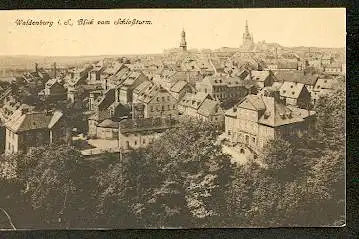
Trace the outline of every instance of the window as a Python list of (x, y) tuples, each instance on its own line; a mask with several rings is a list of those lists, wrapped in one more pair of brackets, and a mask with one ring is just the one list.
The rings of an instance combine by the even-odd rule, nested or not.
[(161, 110), (164, 111), (165, 110), (163, 105), (162, 107), (161, 105)]
[(159, 102), (159, 97), (156, 98), (157, 102)]
[(8, 148), (10, 151), (11, 147), (11, 144), (9, 142), (8, 144)]
[(167, 100), (170, 101), (170, 96), (167, 96)]
[(252, 137), (252, 142), (255, 143), (255, 137)]
[(165, 101), (165, 97), (162, 96), (162, 101)]
[(146, 142), (144, 138), (143, 140), (143, 144), (147, 143)]
[(230, 136), (231, 135), (231, 131), (228, 131), (228, 135)]
[(242, 154), (246, 153), (245, 152), (243, 148), (240, 150), (241, 155)]
[(207, 92), (207, 88), (206, 87), (204, 91), (205, 91), (206, 94)]
[(134, 144), (137, 145), (137, 141), (135, 139)]

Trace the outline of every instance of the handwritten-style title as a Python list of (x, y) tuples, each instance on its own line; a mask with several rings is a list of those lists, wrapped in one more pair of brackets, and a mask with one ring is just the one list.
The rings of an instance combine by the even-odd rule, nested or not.
[(69, 18), (67, 19), (59, 19), (56, 23), (56, 21), (40, 19), (16, 19), (15, 24), (18, 26), (42, 26), (49, 27), (60, 26), (71, 27), (75, 26), (108, 25), (125, 25), (129, 26), (140, 25), (152, 25), (152, 21), (148, 20), (142, 20), (134, 18), (119, 18), (115, 20), (101, 19), (94, 19), (82, 18), (74, 20), (74, 19)]

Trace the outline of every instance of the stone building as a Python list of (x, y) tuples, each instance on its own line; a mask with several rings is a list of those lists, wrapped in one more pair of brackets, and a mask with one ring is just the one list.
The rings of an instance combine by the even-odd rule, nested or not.
[(149, 81), (145, 81), (137, 87), (135, 88), (133, 98), (133, 103), (142, 103), (144, 112), (143, 113), (144, 118), (172, 117), (178, 117), (177, 100), (171, 93), (162, 87), (155, 84)]
[(146, 147), (163, 134), (167, 130), (176, 127), (177, 123), (176, 119), (170, 118), (147, 118), (142, 119), (137, 119), (133, 120), (131, 119), (127, 119), (120, 121), (119, 132), (119, 144), (122, 149), (126, 151), (143, 147)]
[(243, 34), (243, 39), (241, 47), (242, 50), (249, 50), (247, 51), (253, 50), (255, 46), (254, 41), (253, 35), (249, 33), (248, 23), (246, 19), (245, 26), (245, 30)]
[(225, 136), (230, 142), (239, 143), (257, 152), (259, 152), (269, 140), (280, 138), (284, 138), (295, 134), (300, 135), (304, 132), (309, 129), (312, 124), (313, 116), (316, 112), (300, 109), (296, 107), (290, 108), (281, 103), (274, 97), (270, 97), (258, 95), (247, 95), (239, 104), (225, 112)]
[(203, 93), (208, 94), (214, 99), (222, 102), (237, 101), (241, 99), (253, 91), (256, 85), (254, 81), (250, 80), (245, 80), (248, 75), (249, 77), (249, 71), (247, 74), (242, 76), (236, 77), (223, 76), (219, 75), (209, 76), (206, 77), (202, 80), (196, 83), (196, 90)]
[(58, 143), (66, 143), (66, 123), (63, 116), (63, 113), (59, 111), (43, 111), (39, 112), (31, 111), (25, 107), (20, 107), (12, 116), (11, 120), (5, 123), (6, 131), (6, 140), (5, 153), (7, 154), (16, 153), (22, 151), (27, 151), (31, 147), (37, 147), (45, 144)]
[(64, 100), (67, 98), (66, 93), (67, 95), (67, 91), (66, 89), (61, 82), (61, 80), (57, 79), (51, 79), (46, 82), (44, 90), (42, 90), (39, 94), (40, 97), (43, 97), (49, 100), (57, 101), (60, 100)]
[(220, 106), (220, 102), (214, 100), (207, 94), (200, 92), (195, 94), (191, 93), (187, 93), (178, 103), (178, 107), (180, 114), (207, 120), (217, 125), (222, 129), (224, 128), (224, 112)]
[(288, 105), (298, 106), (300, 108), (304, 108), (306, 109), (310, 107), (311, 101), (311, 94), (303, 83), (294, 82), (290, 82), (286, 81), (288, 82), (284, 82), (279, 90), (281, 100), (282, 99)]

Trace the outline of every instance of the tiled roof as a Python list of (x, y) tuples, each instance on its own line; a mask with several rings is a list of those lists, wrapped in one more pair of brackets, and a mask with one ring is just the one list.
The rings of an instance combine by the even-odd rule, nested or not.
[(199, 92), (195, 94), (192, 93), (188, 93), (183, 97), (179, 103), (181, 105), (185, 107), (190, 107), (195, 109), (198, 110), (200, 106), (205, 100), (208, 96), (209, 95), (202, 92)]
[(337, 84), (337, 81), (334, 79), (327, 79), (321, 78), (319, 79), (318, 79), (316, 84), (314, 88), (314, 91), (320, 91), (322, 89), (334, 89), (335, 84)]
[(258, 123), (274, 127), (303, 121), (303, 118), (293, 113), (293, 111), (291, 110), (283, 104), (280, 103), (275, 100), (275, 98), (271, 97), (262, 97), (262, 99), (264, 103), (266, 108), (264, 114), (259, 118)]
[(251, 76), (253, 81), (254, 80), (258, 82), (264, 82), (270, 74), (270, 71), (253, 71), (255, 70), (251, 71)]
[(284, 97), (289, 98), (297, 99), (305, 86), (304, 84), (295, 82), (284, 82), (280, 89), (280, 95)]
[(98, 127), (107, 128), (119, 128), (119, 122), (115, 122), (109, 119), (105, 119), (105, 120), (101, 122), (98, 126)]
[(304, 119), (310, 116), (312, 116), (316, 114), (316, 112), (314, 111), (312, 111), (300, 108), (294, 106), (288, 105), (287, 107), (296, 115), (297, 115)]
[(124, 65), (123, 64), (118, 62), (115, 62), (107, 66), (103, 72), (105, 74), (113, 75), (117, 73)]
[(181, 91), (187, 84), (187, 82), (182, 80), (179, 80), (181, 81), (177, 81), (171, 88), (171, 91), (177, 93)]
[(276, 71), (275, 70), (274, 75), (279, 82), (289, 81), (292, 82), (296, 82), (301, 83), (305, 85), (314, 86), (317, 80), (318, 76), (319, 75), (313, 74), (304, 74), (304, 72), (303, 71), (299, 71), (295, 70), (293, 71)]
[(159, 86), (154, 84), (149, 84), (151, 85), (147, 85), (138, 95), (137, 100), (140, 102), (144, 103), (148, 103), (161, 92), (168, 92), (167, 90)]
[(265, 106), (263, 100), (262, 101), (261, 96), (255, 95), (247, 95), (243, 100), (239, 102), (238, 107), (242, 108), (251, 109), (260, 110), (264, 110), (265, 108)]
[(224, 113), (219, 104), (219, 102), (213, 100), (207, 99), (205, 99), (198, 109), (198, 113), (204, 116), (206, 116), (223, 115)]
[(153, 130), (157, 130), (175, 127), (177, 122), (175, 119), (171, 118), (144, 118), (140, 119), (125, 119), (121, 121), (120, 122), (120, 132), (123, 133), (127, 133), (144, 131)]
[(291, 109), (285, 105), (279, 102), (273, 97), (268, 97), (260, 95), (249, 95), (244, 98), (244, 100), (236, 106), (226, 111), (226, 116), (237, 117), (238, 112), (237, 108), (241, 108), (245, 109), (254, 110), (259, 113), (258, 123), (273, 127), (299, 122), (302, 122), (305, 117), (304, 113), (301, 115), (297, 112), (303, 112), (299, 110), (298, 111)]
[(14, 116), (10, 121), (6, 123), (6, 127), (10, 129), (14, 132), (21, 132), (29, 130), (38, 129), (52, 128), (62, 117), (63, 115), (60, 111), (56, 111), (52, 113), (40, 112), (30, 112), (23, 114), (21, 113), (21, 109), (19, 109), (20, 113), (15, 115)]
[(280, 69), (297, 69), (298, 67), (298, 62), (296, 61), (278, 61), (277, 64), (277, 68)]

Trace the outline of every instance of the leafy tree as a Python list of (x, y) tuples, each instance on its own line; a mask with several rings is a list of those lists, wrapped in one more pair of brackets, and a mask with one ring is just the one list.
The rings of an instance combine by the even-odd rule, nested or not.
[[(219, 131), (215, 126), (207, 122), (194, 119), (186, 119), (176, 128), (169, 130), (149, 147), (145, 149), (141, 149), (124, 155), (124, 160), (113, 165), (106, 176), (104, 173), (102, 192), (103, 197), (102, 201), (109, 203), (100, 205), (105, 215), (112, 210), (114, 218), (120, 219), (122, 212), (126, 215), (130, 213), (135, 216), (137, 224), (133, 225), (149, 227), (183, 227), (196, 225), (200, 226), (205, 225), (211, 226), (218, 225), (225, 216), (223, 195), (231, 180), (232, 170), (229, 157), (223, 154), (219, 146), (214, 144)], [(122, 205), (122, 208), (115, 205)]]
[(85, 163), (81, 163), (82, 157), (79, 152), (65, 145), (56, 146), (51, 145), (35, 148), (30, 151), (17, 157), (17, 173), (20, 180), (22, 180), (25, 187), (24, 192), (24, 196), (28, 197), (36, 216), (41, 220), (37, 226), (46, 228), (77, 227), (85, 226), (79, 222), (86, 220), (86, 216), (81, 214), (90, 209), (85, 207), (90, 205), (88, 192), (89, 192), (88, 185), (91, 185), (90, 176), (92, 172)]

